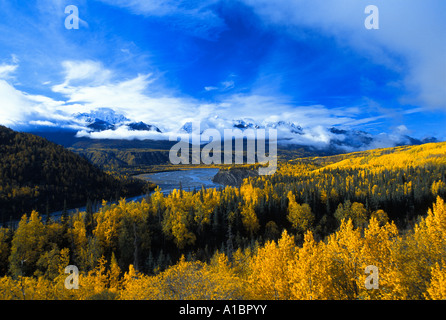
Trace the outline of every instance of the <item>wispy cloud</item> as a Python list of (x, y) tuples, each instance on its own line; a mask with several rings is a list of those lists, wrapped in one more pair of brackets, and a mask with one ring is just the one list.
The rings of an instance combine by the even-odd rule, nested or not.
[[(1, 109), (3, 122), (18, 123), (28, 122), (35, 125), (50, 125), (70, 120), (72, 113), (89, 111), (107, 107), (123, 114), (130, 119), (142, 121), (159, 126), (165, 132), (177, 131), (181, 125), (190, 120), (208, 122), (218, 118), (212, 125), (231, 127), (233, 119), (251, 118), (258, 123), (276, 122), (285, 119), (307, 128), (313, 133), (312, 139), (325, 139), (320, 128), (346, 124), (356, 121), (361, 115), (358, 109), (346, 108), (329, 109), (321, 105), (297, 106), (287, 97), (258, 95), (254, 94), (235, 94), (222, 97), (221, 102), (205, 103), (191, 97), (177, 96), (166, 88), (162, 93), (156, 85), (156, 93), (151, 86), (156, 80), (151, 74), (138, 76), (127, 80), (115, 80), (118, 76), (113, 71), (106, 68), (100, 63), (88, 60), (84, 61), (66, 61), (62, 63), (64, 78), (63, 83), (52, 86), (52, 90), (63, 95), (65, 99), (61, 102), (42, 95), (31, 95), (19, 90), (4, 80), (0, 80), (0, 95), (8, 97)], [(121, 129), (115, 132), (91, 133), (91, 137), (127, 136), (128, 138), (147, 137), (147, 133), (140, 133)], [(381, 117), (367, 119), (362, 122), (373, 121)], [(4, 69), (13, 72), (13, 68), (5, 67)], [(159, 135), (150, 133), (149, 135), (159, 138)]]
[(218, 39), (220, 33), (227, 28), (223, 19), (219, 17), (211, 7), (219, 2), (219, 0), (189, 1), (182, 1), (160, 0), (151, 1), (139, 0), (101, 0), (102, 2), (119, 7), (124, 8), (135, 14), (154, 17), (165, 17), (169, 18), (168, 27), (176, 29), (179, 32), (208, 40), (214, 40)]
[[(112, 71), (105, 68), (99, 63), (88, 61), (71, 61), (62, 63), (65, 69), (65, 79), (63, 83), (53, 86), (52, 90), (65, 96), (68, 104), (77, 106), (82, 105), (82, 111), (91, 110), (107, 107), (119, 112), (132, 119), (155, 124), (168, 130), (179, 123), (180, 119), (196, 113), (194, 109), (195, 105), (185, 98), (176, 97), (167, 93), (160, 93), (158, 89), (153, 91), (150, 86), (155, 80), (152, 74), (140, 75), (128, 80), (117, 80), (118, 76)], [(69, 108), (71, 112), (74, 108)]]
[(233, 80), (225, 80), (227, 81), (223, 81), (217, 86), (206, 86), (204, 87), (205, 91), (216, 91), (225, 92), (234, 88), (235, 86), (235, 81)]
[(380, 30), (365, 30), (364, 25), (364, 8), (368, 3), (361, 1), (353, 1), (335, 0), (331, 1), (319, 0), (308, 1), (300, 0), (293, 1), (285, 0), (270, 1), (266, 0), (243, 0), (243, 2), (252, 7), (267, 25), (275, 26), (297, 37), (308, 37), (306, 30), (315, 31), (336, 38), (341, 45), (347, 45), (374, 62), (404, 74), (405, 95), (400, 98), (402, 102), (422, 105), (426, 107), (446, 109), (446, 68), (444, 30), (446, 30), (446, 21), (443, 14), (446, 9), (446, 3), (441, 0), (413, 1), (409, 2), (402, 0), (377, 0), (373, 3), (379, 8), (381, 15)]
[(18, 65), (14, 65), (2, 64), (4, 65), (0, 65), (0, 79), (2, 79), (9, 78), (13, 72), (17, 69)]

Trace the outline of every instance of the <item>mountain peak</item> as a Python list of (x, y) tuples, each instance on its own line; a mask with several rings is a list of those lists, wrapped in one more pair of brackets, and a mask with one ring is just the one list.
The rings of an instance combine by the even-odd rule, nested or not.
[(79, 120), (82, 120), (88, 123), (93, 123), (99, 121), (106, 122), (113, 125), (124, 122), (131, 121), (122, 114), (117, 113), (113, 110), (109, 108), (99, 108), (99, 109), (91, 111), (88, 113), (80, 113), (74, 114), (74, 117)]
[(239, 119), (233, 121), (233, 126), (234, 128), (243, 129), (258, 129), (261, 127), (254, 122), (254, 121), (247, 119), (245, 120)]
[(114, 130), (115, 128), (114, 124), (112, 124), (106, 121), (98, 119), (96, 119), (88, 125), (87, 128), (91, 129), (93, 131), (99, 131), (110, 130)]
[(163, 132), (157, 127), (156, 126), (147, 124), (141, 121), (139, 122), (134, 122), (127, 124), (127, 126), (130, 130), (135, 131), (155, 131), (161, 133)]

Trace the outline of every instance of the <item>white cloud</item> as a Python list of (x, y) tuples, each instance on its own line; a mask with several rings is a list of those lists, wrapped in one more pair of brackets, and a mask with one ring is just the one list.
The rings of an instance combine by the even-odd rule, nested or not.
[(19, 65), (13, 65), (4, 64), (0, 65), (0, 79), (7, 79), (11, 77), (11, 74), (15, 72), (18, 66)]
[[(2, 99), (0, 106), (0, 124), (11, 126), (24, 125), (45, 125), (52, 126), (57, 122), (70, 120), (68, 115), (64, 114), (63, 109), (64, 102), (55, 100), (49, 97), (41, 95), (34, 95), (20, 90), (15, 87), (11, 80), (15, 81), (15, 75), (13, 75), (19, 66), (18, 64), (10, 65), (4, 64), (0, 66), (0, 96)], [(19, 62), (18, 58), (12, 54), (12, 59), (15, 63)]]
[(66, 86), (72, 83), (78, 83), (96, 85), (105, 83), (110, 81), (111, 75), (111, 71), (105, 69), (101, 63), (96, 61), (87, 60), (85, 61), (64, 61), (62, 64), (65, 74), (65, 82), (61, 85)]
[(235, 82), (231, 80), (229, 81), (224, 81), (221, 83), (222, 87), (222, 90), (227, 90), (231, 89), (235, 87)]
[(158, 0), (153, 0), (149, 1), (143, 0), (100, 0), (103, 2), (115, 6), (125, 8), (136, 14), (139, 14), (151, 16), (171, 16), (177, 14), (184, 14), (195, 15), (196, 20), (202, 16), (206, 16), (209, 11), (208, 7), (218, 2), (219, 0), (186, 1)]
[[(118, 75), (101, 64), (93, 61), (68, 61), (63, 63), (65, 77), (62, 83), (52, 87), (53, 91), (62, 94), (65, 98), (62, 102), (43, 95), (31, 95), (17, 89), (5, 80), (0, 80), (0, 96), (4, 97), (0, 109), (0, 118), (3, 124), (9, 125), (26, 124), (45, 126), (56, 126), (69, 127), (79, 131), (78, 135), (92, 138), (121, 139), (168, 139), (170, 133), (175, 132), (186, 122), (201, 121), (201, 129), (215, 128), (221, 131), (232, 128), (234, 119), (248, 119), (260, 125), (281, 121), (291, 122), (304, 128), (304, 134), (298, 135), (279, 129), (281, 138), (290, 138), (292, 142), (304, 145), (325, 146), (333, 136), (327, 129), (333, 126), (372, 123), (386, 116), (381, 116), (364, 118), (360, 108), (335, 108), (329, 109), (322, 105), (296, 106), (287, 96), (274, 96), (255, 94), (235, 94), (222, 97), (220, 102), (206, 103), (193, 98), (177, 95), (156, 85), (154, 76), (150, 74), (137, 76), (133, 78), (117, 81)], [(123, 126), (116, 129), (99, 132), (87, 132), (81, 123), (73, 122), (73, 113), (88, 112), (103, 108), (110, 108), (133, 121), (141, 121), (158, 127), (164, 132), (132, 131)], [(404, 127), (400, 127), (398, 134), (404, 131)]]
[(11, 59), (14, 64), (18, 64), (20, 61), (18, 57), (16, 56), (18, 55), (12, 54), (11, 57)]
[(47, 120), (32, 120), (34, 121), (29, 121), (29, 124), (34, 125), (41, 126), (55, 127), (59, 126), (55, 123)]
[(166, 134), (153, 131), (136, 131), (128, 130), (128, 128), (124, 126), (120, 126), (114, 130), (106, 130), (98, 132), (88, 132), (84, 130), (80, 130), (77, 134), (78, 137), (87, 137), (93, 139), (135, 139), (142, 140), (146, 139), (159, 140), (159, 139), (168, 140), (168, 135)]
[[(111, 108), (117, 112), (122, 113), (129, 118), (161, 126), (164, 129), (171, 130), (180, 123), (183, 118), (196, 114), (196, 103), (191, 99), (177, 97), (167, 92), (161, 92), (158, 90), (151, 90), (150, 86), (155, 79), (152, 74), (140, 75), (132, 79), (117, 81), (112, 81), (115, 75), (112, 71), (105, 69), (102, 65), (95, 63), (78, 61), (80, 62), (66, 62), (63, 64), (66, 70), (65, 75), (65, 81), (61, 84), (56, 85), (52, 87), (53, 91), (64, 95), (67, 99), (67, 103), (75, 105), (82, 105), (84, 110), (95, 110), (101, 108)], [(72, 80), (83, 80), (76, 83)], [(73, 71), (78, 69), (79, 66), (80, 71)]]
[(2, 101), (0, 105), (0, 118), (1, 124), (10, 126), (17, 125), (27, 124), (31, 121), (46, 120), (61, 120), (66, 121), (68, 118), (58, 111), (62, 109), (63, 102), (57, 101), (45, 96), (39, 95), (31, 95), (25, 92), (19, 90), (5, 80), (0, 80), (0, 97), (2, 97)]
[[(297, 106), (292, 104), (287, 97), (247, 94), (236, 94), (224, 97), (222, 101), (217, 103), (205, 103), (189, 97), (177, 96), (167, 90), (152, 89), (154, 80), (152, 75), (140, 75), (132, 79), (120, 81), (111, 81), (114, 77), (113, 71), (102, 71), (103, 67), (95, 64), (79, 62), (85, 71), (75, 75), (66, 71), (66, 80), (61, 84), (52, 87), (54, 91), (64, 94), (67, 98), (67, 104), (82, 105), (84, 109), (94, 110), (105, 107), (110, 108), (134, 121), (141, 121), (158, 126), (166, 135), (161, 135), (154, 133), (129, 131), (124, 128), (120, 128), (101, 132), (81, 133), (92, 138), (116, 138), (120, 137), (135, 138), (166, 138), (168, 133), (175, 132), (185, 123), (191, 121), (201, 121), (202, 129), (214, 127), (220, 130), (232, 127), (232, 120), (250, 118), (258, 124), (263, 124), (283, 120), (290, 121), (307, 128), (306, 135), (299, 137), (300, 142), (307, 144), (313, 143), (326, 143), (329, 136), (322, 128), (354, 121), (359, 109), (346, 108), (329, 109), (321, 105), (303, 106)], [(95, 70), (95, 74), (107, 74), (107, 77), (101, 77), (102, 81), (96, 82), (96, 85), (70, 85), (72, 79), (88, 79), (91, 74), (90, 67)], [(231, 80), (221, 84), (222, 88), (230, 87), (234, 85)], [(63, 63), (65, 67), (77, 69), (75, 63)], [(347, 110), (351, 117), (344, 116)]]
[(218, 85), (220, 86), (206, 86), (204, 87), (205, 91), (215, 91), (217, 90), (223, 92), (228, 91), (234, 88), (235, 87), (235, 83), (233, 80), (229, 80), (227, 81), (223, 81)]
[(277, 26), (298, 37), (307, 37), (305, 29), (311, 29), (337, 39), (340, 45), (353, 48), (372, 61), (383, 65), (405, 75), (404, 83), (407, 94), (402, 98), (402, 102), (421, 105), (433, 108), (441, 108), (446, 109), (446, 42), (443, 34), (446, 29), (446, 20), (443, 15), (446, 10), (446, 2), (442, 0), (414, 0), (409, 2), (402, 0), (376, 0), (372, 3), (379, 8), (380, 16), (380, 30), (367, 30), (364, 26), (364, 21), (367, 16), (363, 11), (369, 3), (365, 1), (327, 0), (278, 0), (274, 1), (264, 0), (242, 0), (247, 4), (251, 6), (267, 25)]

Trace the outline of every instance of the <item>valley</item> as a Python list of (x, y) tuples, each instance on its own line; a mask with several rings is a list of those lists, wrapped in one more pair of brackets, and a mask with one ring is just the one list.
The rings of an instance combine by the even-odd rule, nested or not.
[[(446, 211), (446, 142), (441, 142), (329, 155), (313, 153), (307, 148), (281, 148), (276, 174), (268, 176), (257, 176), (257, 165), (195, 166), (178, 166), (152, 161), (157, 153), (168, 152), (162, 142), (140, 141), (79, 140), (69, 150), (41, 138), (1, 128), (2, 177), (3, 223), (0, 229), (0, 293), (4, 299), (17, 299), (24, 295), (54, 299), (165, 299), (217, 297), (227, 299), (304, 299), (308, 291), (319, 299), (416, 299), (436, 297), (437, 264), (444, 260), (444, 242), (442, 222)], [(53, 290), (65, 277), (59, 272), (68, 264), (76, 265), (82, 277), (80, 289), (70, 292)], [(370, 292), (362, 288), (364, 268), (369, 265), (378, 266), (380, 271), (392, 274), (391, 278), (382, 277), (379, 284), (386, 290)], [(314, 279), (315, 288), (299, 289), (299, 285), (309, 273)], [(19, 274), (26, 280), (26, 287), (17, 292)], [(7, 212), (15, 212), (19, 223), (11, 223)], [(79, 203), (78, 210), (68, 210), (70, 203)], [(436, 250), (424, 250), (426, 243), (434, 245)], [(414, 280), (420, 269), (426, 277)], [(379, 240), (378, 252), (369, 250)], [(405, 268), (393, 268), (392, 259)], [(352, 288), (343, 284), (353, 277)], [(409, 268), (408, 255), (416, 266)], [(199, 288), (189, 287), (190, 283), (198, 284)], [(278, 277), (277, 268), (285, 269)], [(52, 197), (40, 195), (51, 191)], [(429, 262), (422, 262), (422, 257), (429, 257)], [(112, 156), (121, 161), (109, 162)], [(302, 274), (297, 270), (314, 270)], [(39, 192), (27, 193), (28, 188)], [(352, 263), (361, 267), (351, 269)], [(136, 156), (148, 153), (147, 158)]]

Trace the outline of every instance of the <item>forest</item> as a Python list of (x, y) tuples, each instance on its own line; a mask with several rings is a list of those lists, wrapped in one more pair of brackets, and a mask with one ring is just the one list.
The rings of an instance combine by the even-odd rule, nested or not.
[[(179, 189), (165, 196), (159, 188), (139, 202), (129, 202), (123, 198), (116, 203), (105, 200), (98, 210), (88, 210), (64, 217), (59, 221), (44, 221), (37, 211), (23, 215), (17, 227), (5, 225), (0, 230), (0, 299), (300, 299), (446, 299), (446, 287), (446, 143), (432, 143), (423, 145), (380, 149), (337, 156), (300, 158), (280, 163), (277, 172), (271, 176), (248, 177), (241, 186), (229, 186), (219, 189), (202, 189), (189, 192)], [(64, 287), (66, 276), (64, 268), (74, 264), (79, 270), (79, 289), (69, 290)], [(379, 268), (379, 289), (369, 290), (363, 285), (367, 275), (364, 271), (369, 264)]]
[(87, 202), (97, 200), (107, 199), (107, 200), (138, 195), (145, 192), (146, 185), (121, 175), (115, 175), (107, 174), (84, 158), (58, 145), (40, 137), (31, 134), (17, 132), (0, 125), (0, 224), (14, 220), (19, 220), (23, 213), (30, 213), (34, 208), (42, 214), (46, 214), (59, 210), (75, 207), (85, 206)]

